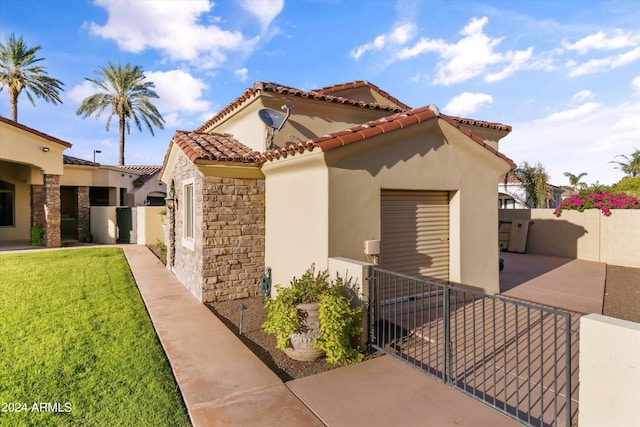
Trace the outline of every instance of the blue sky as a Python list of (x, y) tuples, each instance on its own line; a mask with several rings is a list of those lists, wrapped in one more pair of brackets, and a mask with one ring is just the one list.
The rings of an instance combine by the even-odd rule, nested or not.
[[(133, 127), (126, 140), (126, 164), (161, 164), (174, 130), (193, 130), (222, 109), (256, 81), (272, 81), (306, 90), (357, 80), (367, 80), (414, 108), (435, 103), (443, 113), (512, 125), (514, 131), (501, 142), (501, 151), (516, 162), (540, 162), (550, 174), (552, 184), (569, 184), (563, 172), (588, 173), (583, 181), (610, 184), (624, 176), (609, 162), (640, 147), (640, 7), (635, 1), (556, 0), (484, 1), (441, 1), (239, 0), (211, 1), (71, 0), (3, 0), (0, 9), (0, 36), (4, 44), (6, 34), (22, 35), (29, 46), (41, 45), (40, 55), (50, 75), (64, 82), (63, 104), (55, 106), (38, 99), (34, 108), (23, 94), (19, 100), (19, 122), (74, 144), (67, 154), (92, 160), (94, 148), (102, 151), (96, 160), (104, 164), (117, 164), (117, 123), (107, 133), (104, 119), (82, 118), (74, 113), (82, 100), (95, 91), (86, 80), (110, 61), (141, 66), (159, 94), (156, 104), (166, 121), (165, 131), (157, 130), (154, 137)], [(9, 117), (8, 99), (5, 89), (0, 94), (0, 115)]]

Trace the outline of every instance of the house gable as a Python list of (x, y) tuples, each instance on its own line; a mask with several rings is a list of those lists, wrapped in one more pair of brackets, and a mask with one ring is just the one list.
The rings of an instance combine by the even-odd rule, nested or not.
[(344, 98), (362, 101), (366, 103), (374, 103), (382, 105), (386, 105), (403, 109), (411, 109), (408, 105), (403, 103), (396, 98), (392, 96), (375, 85), (371, 83), (363, 81), (356, 81), (348, 83), (338, 84), (310, 91), (328, 95), (339, 96)]

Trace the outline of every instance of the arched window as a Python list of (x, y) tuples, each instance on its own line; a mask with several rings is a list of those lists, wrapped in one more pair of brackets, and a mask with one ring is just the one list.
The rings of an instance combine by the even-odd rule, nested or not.
[(13, 184), (4, 181), (0, 181), (0, 227), (7, 226), (15, 226), (14, 218), (15, 218), (14, 210), (15, 200), (15, 188)]

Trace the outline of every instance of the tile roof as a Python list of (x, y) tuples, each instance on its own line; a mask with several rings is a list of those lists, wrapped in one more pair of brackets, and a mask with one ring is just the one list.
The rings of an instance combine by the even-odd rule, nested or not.
[(141, 186), (146, 182), (150, 180), (160, 173), (161, 169), (161, 166), (147, 165), (125, 165), (123, 166), (115, 166), (116, 168), (139, 175), (141, 175), (132, 182), (136, 186)]
[(63, 155), (63, 164), (73, 165), (90, 166), (101, 166), (99, 165), (101, 164), (90, 161), (70, 156), (67, 155)]
[(327, 135), (315, 138), (302, 143), (293, 144), (258, 154), (258, 161), (265, 162), (307, 151), (312, 151), (317, 147), (323, 151), (326, 151), (363, 140), (381, 134), (401, 129), (439, 117), (446, 121), (475, 142), (512, 166), (516, 167), (514, 162), (491, 146), (485, 143), (483, 139), (472, 134), (470, 130), (466, 128), (453, 118), (445, 115), (439, 114), (435, 108), (431, 106), (421, 107), (421, 108), (406, 110), (400, 113), (365, 123), (361, 125)]
[[(404, 109), (377, 103), (354, 100), (338, 96), (329, 95), (331, 88), (320, 89), (320, 91), (305, 91), (291, 87), (272, 82), (256, 82), (253, 87), (245, 90), (243, 94), (222, 110), (219, 113), (196, 130), (196, 132), (204, 132), (213, 125), (232, 113), (236, 109), (245, 101), (255, 96), (260, 92), (269, 92), (298, 97), (306, 99), (310, 98), (327, 102), (336, 103), (391, 112), (399, 112)], [(327, 94), (322, 92), (327, 90)], [(388, 97), (390, 100), (395, 98)], [(384, 92), (377, 90), (382, 94)], [(337, 84), (335, 87), (341, 86)]]
[(21, 124), (13, 121), (4, 117), (0, 116), (0, 122), (2, 122), (17, 128), (35, 135), (68, 148), (72, 147), (72, 144), (54, 137)]
[(351, 89), (356, 89), (360, 87), (367, 87), (378, 93), (383, 97), (390, 100), (390, 101), (404, 109), (410, 109), (411, 107), (403, 103), (385, 91), (382, 90), (377, 86), (371, 83), (364, 81), (359, 80), (353, 82), (338, 84), (322, 88), (311, 90), (314, 92), (321, 93), (327, 95), (332, 93), (346, 90)]
[(513, 131), (512, 130), (512, 126), (506, 125), (500, 123), (496, 123), (478, 120), (467, 118), (462, 118), (454, 116), (449, 116), (450, 118), (459, 123), (465, 125), (465, 124), (470, 125), (509, 132)]
[(515, 163), (491, 146), (485, 143), (483, 139), (473, 134), (455, 118), (440, 114), (434, 106), (427, 106), (419, 108), (407, 110), (344, 130), (315, 138), (295, 144), (291, 144), (261, 153), (253, 150), (239, 142), (229, 135), (223, 134), (211, 134), (200, 132), (177, 131), (173, 140), (182, 150), (192, 162), (200, 159), (249, 163), (262, 163), (303, 153), (318, 148), (323, 151), (327, 151), (385, 133), (401, 129), (439, 117), (449, 123), (476, 143), (514, 167)]
[(211, 133), (204, 133), (196, 131), (191, 132), (187, 131), (176, 131), (172, 141), (178, 145), (191, 161), (202, 160), (212, 160), (232, 162), (256, 163), (259, 153), (251, 150), (250, 148), (239, 142), (231, 136), (227, 134)]

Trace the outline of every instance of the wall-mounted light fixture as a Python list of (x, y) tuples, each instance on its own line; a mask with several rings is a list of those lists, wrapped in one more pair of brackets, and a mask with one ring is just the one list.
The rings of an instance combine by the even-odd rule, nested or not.
[(42, 147), (42, 151), (45, 152), (45, 153), (50, 151), (49, 147)]
[(165, 203), (168, 209), (174, 209), (176, 200), (175, 199), (174, 197), (167, 197), (163, 200), (165, 200)]

